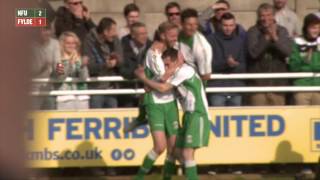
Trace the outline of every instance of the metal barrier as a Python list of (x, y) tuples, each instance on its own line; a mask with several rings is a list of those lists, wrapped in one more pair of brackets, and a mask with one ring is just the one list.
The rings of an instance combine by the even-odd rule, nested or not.
[[(206, 88), (206, 93), (213, 93), (226, 92), (233, 93), (238, 92), (238, 93), (261, 92), (298, 92), (302, 91), (307, 92), (311, 92), (320, 91), (320, 86), (295, 86), (257, 87), (249, 87), (210, 87)], [(211, 75), (211, 79), (285, 79), (308, 78), (320, 78), (320, 73), (252, 73), (248, 74), (215, 74)], [(105, 90), (83, 90), (61, 91), (50, 91), (32, 92), (32, 96), (47, 96), (70, 95), (113, 95), (136, 94), (143, 94), (145, 90), (141, 89), (107, 89)], [(85, 81), (81, 81), (76, 78), (66, 78), (64, 81), (51, 79), (33, 79), (32, 81), (35, 83), (48, 83), (71, 82), (123, 82), (127, 80), (120, 76), (111, 76), (109, 77), (105, 77), (89, 78)]]

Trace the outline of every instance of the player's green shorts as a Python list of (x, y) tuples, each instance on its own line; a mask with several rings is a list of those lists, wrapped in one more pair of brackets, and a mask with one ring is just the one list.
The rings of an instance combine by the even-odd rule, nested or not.
[(148, 119), (149, 124), (151, 131), (151, 132), (158, 131), (164, 131), (168, 137), (179, 134), (178, 133), (179, 125), (179, 114), (176, 100), (171, 102), (162, 104), (148, 104), (144, 107), (146, 107), (146, 112)]
[(198, 148), (208, 146), (210, 133), (210, 122), (208, 118), (207, 114), (205, 114), (194, 112), (185, 112), (183, 116), (183, 124), (181, 129), (177, 138), (176, 146), (180, 148)]

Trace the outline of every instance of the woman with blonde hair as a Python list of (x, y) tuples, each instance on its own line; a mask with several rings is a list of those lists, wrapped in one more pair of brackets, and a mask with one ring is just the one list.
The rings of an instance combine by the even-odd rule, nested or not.
[[(81, 57), (80, 50), (81, 43), (78, 37), (75, 33), (71, 32), (63, 32), (59, 38), (61, 50), (61, 62), (57, 63), (56, 73), (56, 77), (60, 80), (65, 80), (67, 77), (78, 78), (82, 81), (86, 80), (89, 76), (87, 67), (88, 63), (88, 58)], [(57, 97), (57, 110), (80, 109), (89, 109), (89, 95), (63, 95)], [(60, 90), (87, 90), (87, 84), (83, 82), (75, 83), (69, 83), (63, 82), (59, 83), (57, 89)]]

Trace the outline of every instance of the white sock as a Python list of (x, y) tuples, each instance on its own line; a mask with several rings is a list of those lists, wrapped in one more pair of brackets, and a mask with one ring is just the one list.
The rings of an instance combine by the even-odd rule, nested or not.
[(184, 164), (186, 168), (191, 167), (192, 167), (196, 166), (196, 162), (193, 160), (186, 160), (184, 163)]
[(152, 149), (148, 154), (148, 157), (153, 160), (156, 160), (157, 159), (159, 155)]

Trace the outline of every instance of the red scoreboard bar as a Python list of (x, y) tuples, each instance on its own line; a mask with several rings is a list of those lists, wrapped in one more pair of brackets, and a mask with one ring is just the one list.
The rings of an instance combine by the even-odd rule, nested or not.
[(16, 9), (16, 16), (15, 23), (17, 27), (43, 27), (47, 26), (47, 20), (46, 9), (34, 8), (20, 8)]

